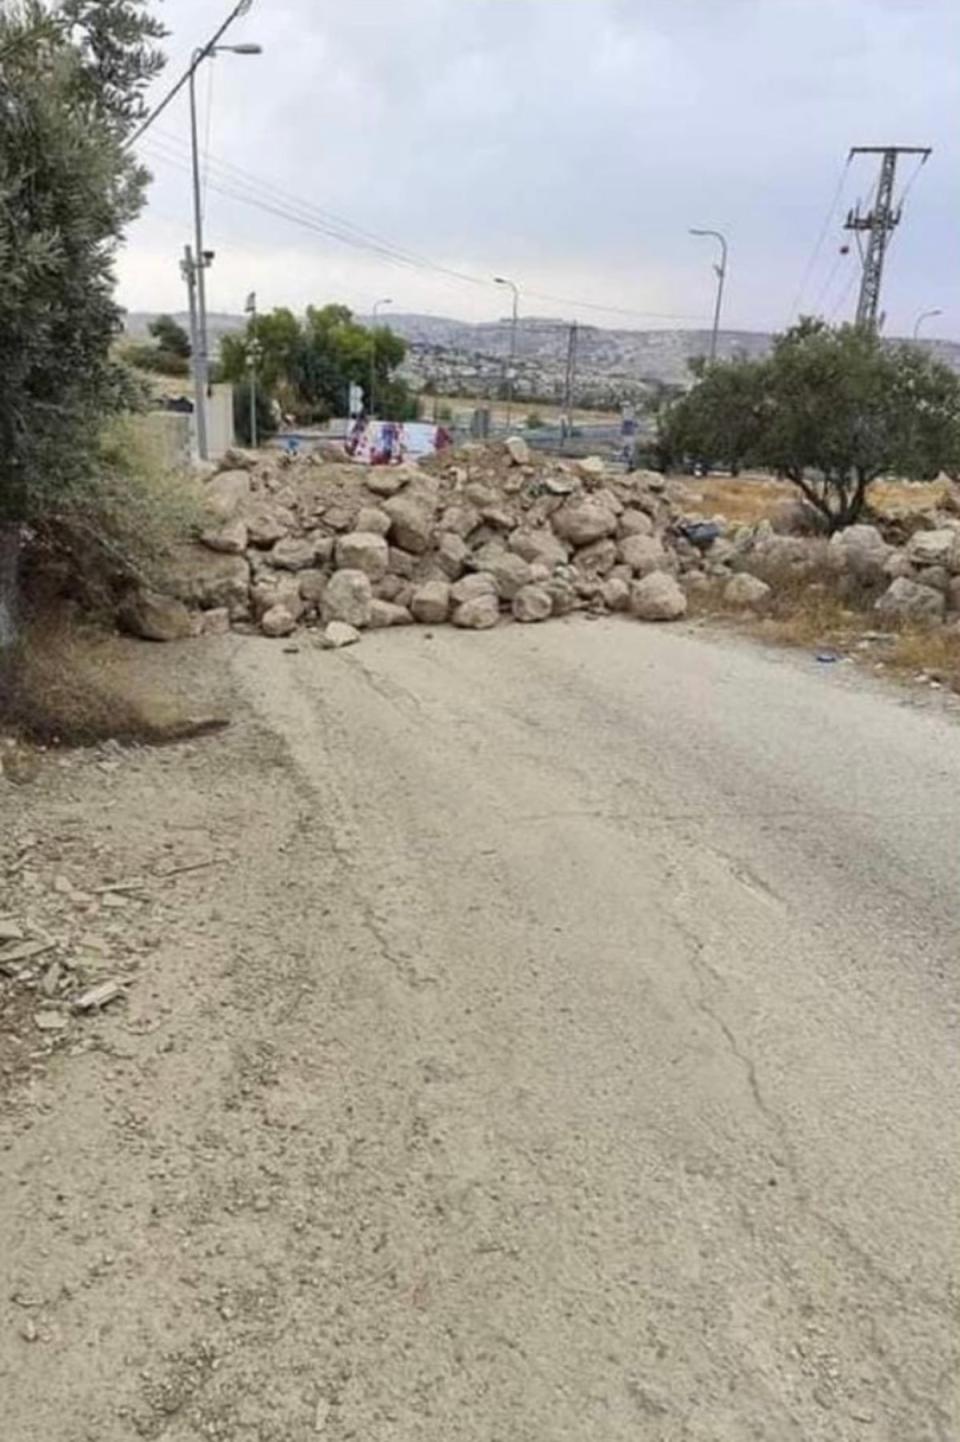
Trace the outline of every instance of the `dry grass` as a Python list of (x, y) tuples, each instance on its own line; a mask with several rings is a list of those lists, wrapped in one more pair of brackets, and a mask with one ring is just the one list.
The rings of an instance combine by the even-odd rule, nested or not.
[(188, 697), (178, 695), (167, 678), (157, 683), (137, 664), (141, 648), (89, 626), (80, 626), (59, 614), (48, 615), (31, 623), (0, 680), (0, 729), (41, 745), (87, 745), (106, 739), (163, 743), (218, 729), (228, 723), (221, 717), (197, 714)]
[[(799, 502), (802, 498), (797, 488), (764, 472), (745, 472), (737, 477), (714, 476), (701, 479), (684, 478), (681, 483), (686, 489), (689, 504), (707, 516), (721, 514), (734, 523), (753, 524), (765, 519), (773, 520), (787, 504)], [(917, 515), (934, 510), (946, 501), (948, 488), (944, 481), (914, 482), (898, 480), (879, 480), (870, 487), (868, 499), (870, 509), (880, 517), (906, 513)]]

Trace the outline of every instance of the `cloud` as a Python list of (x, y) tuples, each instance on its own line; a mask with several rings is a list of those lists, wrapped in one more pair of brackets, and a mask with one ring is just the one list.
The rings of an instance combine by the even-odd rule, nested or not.
[[(942, 334), (960, 334), (960, 311), (952, 269), (956, 240), (954, 180), (960, 156), (950, 102), (960, 17), (954, 0), (830, 0), (551, 0), (354, 0), (350, 7), (308, 0), (259, 0), (232, 33), (266, 47), (256, 60), (224, 55), (205, 67), (199, 84), (201, 123), (214, 157), (417, 254), (482, 277), (505, 271), (522, 283), (525, 311), (557, 313), (556, 303), (533, 298), (534, 291), (635, 310), (706, 317), (713, 299), (709, 249), (686, 234), (692, 223), (726, 230), (731, 246), (728, 324), (767, 328), (784, 325), (849, 145), (894, 142), (934, 145), (935, 156), (911, 190), (903, 224), (893, 244), (885, 296), (889, 330), (908, 330), (921, 307), (943, 306)], [(219, 257), (210, 275), (210, 306), (233, 308), (255, 279), (264, 305), (341, 298), (362, 310), (375, 295), (392, 294), (400, 307), (481, 317), (501, 313), (501, 293), (387, 261), (208, 189), (206, 230)], [(122, 299), (134, 307), (182, 304), (177, 258), (191, 231), (184, 105), (164, 115), (144, 153), (158, 175), (149, 211), (133, 230), (120, 263)], [(849, 314), (856, 291), (855, 260), (841, 257), (838, 216), (814, 268), (805, 302)], [(225, 0), (167, 0), (164, 10), (179, 68), (223, 17)], [(849, 167), (841, 207), (869, 191), (875, 172), (866, 160)], [(233, 172), (228, 181), (265, 203), (279, 200)]]

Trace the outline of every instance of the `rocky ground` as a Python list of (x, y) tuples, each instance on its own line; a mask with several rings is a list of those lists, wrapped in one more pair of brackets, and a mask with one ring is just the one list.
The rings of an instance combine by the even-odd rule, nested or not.
[(794, 504), (775, 520), (746, 525), (702, 513), (689, 499), (689, 488), (653, 472), (610, 472), (599, 457), (571, 463), (534, 455), (519, 437), (496, 446), (468, 446), (415, 465), (369, 469), (329, 459), (231, 453), (222, 469), (203, 484), (209, 522), (201, 542), (183, 547), (161, 590), (128, 595), (120, 619), (132, 633), (160, 641), (254, 627), (273, 639), (288, 637), (300, 626), (321, 627), (323, 642), (335, 647), (357, 641), (363, 631), (418, 623), (488, 630), (505, 616), (531, 624), (585, 609), (595, 614), (623, 611), (642, 621), (674, 621), (686, 615), (690, 597), (716, 598), (728, 607), (761, 612), (778, 586), (831, 582), (875, 611), (878, 622), (952, 623), (960, 612), (960, 507), (952, 491), (945, 493), (951, 509), (847, 527), (828, 543), (808, 534), (811, 518)]

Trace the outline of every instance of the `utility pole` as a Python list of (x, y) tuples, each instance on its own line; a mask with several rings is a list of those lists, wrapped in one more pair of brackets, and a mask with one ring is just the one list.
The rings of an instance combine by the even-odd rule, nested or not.
[(865, 256), (861, 250), (862, 276), (856, 315), (856, 326), (876, 331), (884, 260), (892, 233), (901, 220), (902, 204), (894, 205), (894, 191), (897, 162), (900, 155), (919, 155), (923, 165), (931, 153), (931, 148), (898, 146), (886, 147), (851, 147), (850, 158), (856, 155), (880, 155), (881, 163), (875, 203), (867, 214), (862, 215), (858, 206), (849, 212), (844, 228), (856, 232), (859, 245), (861, 232), (867, 232), (869, 237)]
[(221, 52), (229, 52), (242, 56), (260, 55), (263, 48), (254, 42), (234, 45), (211, 44), (194, 51), (188, 75), (195, 245), (194, 267), (197, 288), (198, 334), (194, 369), (200, 380), (200, 391), (197, 415), (197, 434), (200, 460), (208, 459), (206, 412), (209, 356), (208, 347), (205, 274), (214, 257), (213, 253), (204, 249), (203, 220), (196, 96), (196, 74), (198, 66), (205, 60)]
[(369, 394), (366, 407), (368, 416), (373, 419), (375, 411), (376, 361), (376, 330), (379, 308), (393, 303), (392, 298), (384, 298), (374, 302), (372, 314), (370, 359), (370, 381)]
[(206, 454), (206, 421), (204, 383), (199, 355), (199, 338), (196, 296), (196, 266), (191, 247), (187, 244), (184, 248), (184, 257), (181, 263), (181, 273), (187, 285), (188, 293), (188, 306), (194, 391), (194, 438), (198, 455), (202, 460)]
[(509, 287), (512, 292), (512, 317), (511, 322), (509, 363), (507, 377), (507, 416), (506, 423), (508, 432), (511, 427), (513, 406), (516, 363), (517, 341), (518, 307), (519, 292), (515, 283), (505, 277), (494, 277), (495, 284)]
[(250, 336), (246, 346), (248, 368), (250, 375), (250, 406), (249, 419), (250, 441), (252, 449), (256, 450), (258, 445), (257, 402), (257, 364), (262, 352), (262, 346), (256, 334), (255, 325), (257, 317), (256, 306), (256, 293), (252, 291), (248, 297), (245, 309), (250, 318), (249, 326)]
[(712, 364), (716, 359), (723, 296), (728, 260), (728, 245), (725, 235), (717, 230), (700, 228), (692, 228), (688, 231), (691, 235), (716, 239), (720, 244), (721, 258), (719, 264), (714, 264), (714, 270), (717, 277), (717, 289), (709, 358)]
[(564, 400), (563, 405), (565, 417), (571, 430), (573, 426), (573, 408), (575, 401), (575, 382), (578, 340), (578, 324), (575, 320), (569, 327), (564, 387)]

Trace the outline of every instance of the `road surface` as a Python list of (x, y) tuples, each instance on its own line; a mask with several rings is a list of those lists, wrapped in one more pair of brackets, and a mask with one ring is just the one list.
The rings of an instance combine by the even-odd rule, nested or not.
[(471, 635), (419, 629), (373, 635), (341, 654), (235, 639), (218, 650), (247, 709), (225, 740), (143, 757), (114, 784), (112, 825), (145, 847), (144, 793), (165, 834), (203, 826), (230, 865), (187, 877), (167, 917), (150, 992), (135, 989), (126, 1030), (104, 1016), (98, 1048), (59, 1063), (2, 1141), (0, 1280), (44, 1300), (37, 1343), (10, 1332), (2, 1345), (10, 1442), (115, 1442), (132, 1437), (249, 1442), (759, 1442), (949, 1442), (960, 1434), (955, 1378), (959, 1128), (957, 1084), (960, 731), (951, 715), (833, 668), (684, 629), (584, 620)]

